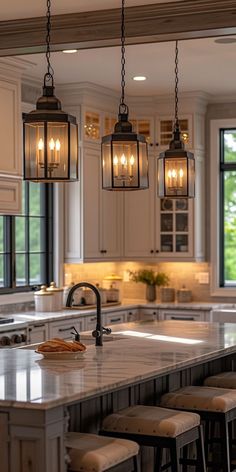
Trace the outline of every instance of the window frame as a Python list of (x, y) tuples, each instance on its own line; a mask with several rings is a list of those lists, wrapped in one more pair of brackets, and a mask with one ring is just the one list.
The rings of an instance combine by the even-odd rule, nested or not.
[(221, 144), (220, 133), (226, 129), (236, 129), (236, 119), (225, 119), (211, 120), (210, 125), (210, 206), (209, 210), (210, 214), (210, 236), (209, 240), (210, 248), (211, 276), (211, 296), (231, 297), (235, 297), (236, 293), (236, 285), (226, 286), (222, 284), (222, 274), (223, 260), (222, 260), (224, 240), (224, 228), (222, 223), (224, 213), (223, 202), (224, 202), (222, 193), (223, 191), (223, 184), (222, 180), (223, 172), (220, 170), (222, 166), (221, 159), (221, 155), (222, 149), (220, 149)]
[[(15, 230), (15, 218), (19, 215), (3, 215), (4, 221), (4, 236), (5, 242), (4, 246), (5, 250), (3, 254), (5, 258), (4, 271), (4, 282), (5, 280), (9, 286), (0, 287), (0, 294), (10, 294), (22, 292), (32, 292), (37, 284), (16, 286), (16, 265)], [(44, 234), (45, 240), (45, 252), (44, 275), (44, 283), (48, 285), (53, 279), (53, 202), (53, 184), (43, 184), (44, 186), (43, 196), (45, 212), (44, 218), (45, 224)], [(26, 272), (27, 279), (29, 276), (29, 262), (30, 254), (28, 246), (25, 253), (28, 269)], [(29, 230), (29, 221), (30, 215), (26, 214), (21, 217), (26, 219), (26, 226), (25, 226), (27, 233)], [(29, 189), (29, 181), (26, 184)], [(26, 195), (29, 196), (28, 190)]]

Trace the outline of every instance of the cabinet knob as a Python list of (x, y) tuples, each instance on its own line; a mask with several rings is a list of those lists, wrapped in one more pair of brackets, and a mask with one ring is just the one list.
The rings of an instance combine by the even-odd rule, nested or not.
[(153, 147), (153, 143), (149, 143), (149, 146), (152, 147)]
[(107, 252), (108, 251), (103, 249), (99, 251), (103, 254), (106, 253), (107, 253)]
[(159, 144), (157, 141), (155, 144), (158, 148)]
[(150, 253), (154, 253), (154, 250), (150, 250)]
[(159, 250), (157, 248), (156, 253), (159, 253)]

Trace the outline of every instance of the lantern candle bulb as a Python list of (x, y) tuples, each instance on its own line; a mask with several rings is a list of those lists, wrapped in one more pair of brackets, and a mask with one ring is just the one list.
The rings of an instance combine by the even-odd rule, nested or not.
[(42, 138), (40, 138), (38, 142), (38, 165), (39, 163), (40, 167), (44, 167), (43, 152), (44, 147), (44, 143)]

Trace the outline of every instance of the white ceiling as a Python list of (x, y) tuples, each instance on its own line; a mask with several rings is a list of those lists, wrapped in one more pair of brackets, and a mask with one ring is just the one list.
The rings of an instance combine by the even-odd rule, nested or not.
[[(179, 72), (180, 80), (179, 87), (180, 91), (203, 91), (215, 95), (235, 94), (236, 90), (236, 43), (228, 44), (216, 44), (213, 38), (183, 41), (179, 42)], [(174, 82), (174, 42), (127, 46), (126, 72), (127, 94), (143, 96), (163, 94), (173, 92)], [(52, 53), (51, 60), (55, 73), (55, 84), (89, 82), (102, 85), (119, 92), (120, 84), (120, 47), (115, 47), (97, 49), (81, 50), (75, 54), (65, 54), (61, 52)], [(41, 81), (45, 72), (45, 57), (42, 53), (38, 55), (21, 56), (35, 64), (29, 71), (30, 76)], [(139, 74), (147, 76), (147, 80), (143, 82), (133, 82), (132, 77)], [(101, 0), (96, 3), (106, 3)]]
[[(46, 0), (9, 0), (5, 2), (1, 1), (1, 21), (7, 20), (11, 20), (19, 18), (27, 18), (41, 16), (45, 16), (46, 6)], [(121, 0), (52, 0), (51, 10), (52, 14), (62, 14), (106, 9), (121, 7)], [(179, 0), (126, 0), (125, 5), (127, 7), (159, 3), (167, 3), (181, 1)]]

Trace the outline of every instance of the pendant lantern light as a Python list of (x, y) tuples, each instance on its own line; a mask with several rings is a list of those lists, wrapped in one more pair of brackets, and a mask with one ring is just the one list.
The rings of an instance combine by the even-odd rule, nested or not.
[(47, 21), (46, 48), (47, 71), (44, 76), (43, 95), (37, 100), (36, 109), (24, 115), (24, 180), (39, 182), (61, 182), (78, 180), (78, 129), (75, 117), (61, 110), (61, 104), (54, 94), (54, 72), (50, 62), (51, 4), (51, 0), (47, 0)]
[(132, 131), (132, 125), (128, 120), (129, 109), (124, 100), (125, 94), (125, 29), (124, 0), (122, 0), (121, 17), (121, 96), (119, 108), (118, 122), (115, 125), (113, 134), (102, 137), (102, 187), (106, 190), (127, 190), (148, 189), (148, 160), (147, 143), (145, 137)]
[(193, 153), (186, 151), (185, 148), (184, 143), (181, 138), (181, 134), (178, 116), (178, 41), (176, 41), (175, 54), (175, 121), (174, 125), (173, 138), (170, 143), (169, 149), (161, 153), (158, 159), (158, 196), (168, 198), (193, 198), (195, 194), (195, 162)]

